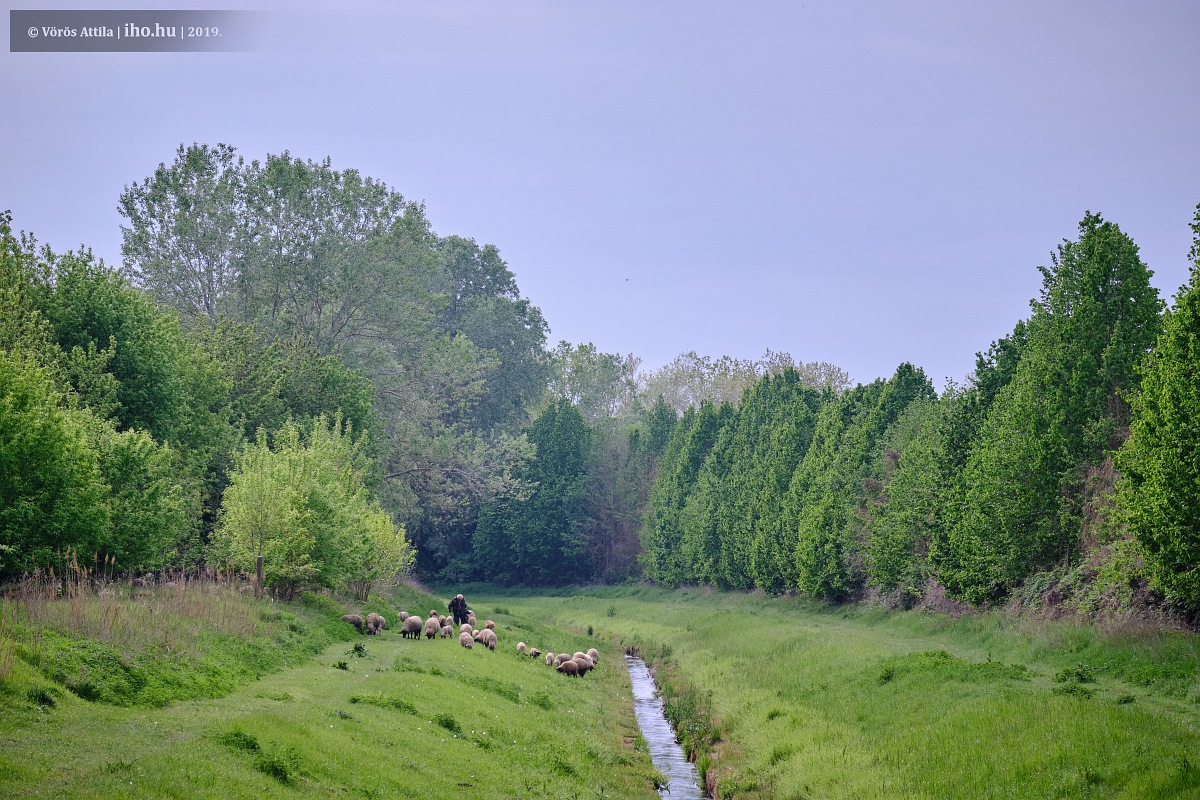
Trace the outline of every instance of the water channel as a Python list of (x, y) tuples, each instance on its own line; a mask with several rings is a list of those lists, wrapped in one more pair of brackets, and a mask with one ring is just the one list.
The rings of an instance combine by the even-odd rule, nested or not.
[(625, 659), (632, 683), (636, 717), (644, 739), (647, 743), (653, 764), (668, 780), (667, 786), (660, 790), (660, 795), (671, 800), (702, 800), (705, 796), (700, 786), (699, 775), (695, 765), (688, 761), (673, 731), (664, 714), (664, 705), (657, 693), (657, 688), (643, 658), (626, 654)]

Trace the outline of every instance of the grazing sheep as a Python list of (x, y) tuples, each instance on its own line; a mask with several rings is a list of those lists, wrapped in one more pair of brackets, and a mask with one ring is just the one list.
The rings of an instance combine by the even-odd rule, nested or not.
[(468, 613), (467, 623), (473, 628), (477, 625), (477, 618), (473, 612)]
[(554, 666), (557, 667), (566, 661), (571, 659), (570, 655), (563, 653), (555, 657), (554, 662)]
[(421, 635), (423, 627), (422, 620), (416, 616), (409, 616), (404, 621), (402, 628), (402, 638), (408, 638), (419, 639)]
[(367, 634), (378, 635), (386, 626), (386, 622), (384, 617), (376, 613), (372, 612), (367, 615), (365, 622)]
[(482, 642), (483, 629), (480, 629), (472, 632), (473, 641), (478, 642)]
[(523, 642), (518, 642), (517, 647), (517, 652), (521, 655), (526, 655), (526, 644), (522, 641)]
[(436, 637), (440, 631), (441, 627), (435, 614), (425, 621), (424, 632), (427, 639), (432, 639)]
[(474, 641), (471, 635), (465, 632), (459, 635), (459, 644), (465, 648), (472, 649), (473, 647)]
[(410, 616), (407, 611), (401, 611), (399, 614), (399, 618), (402, 623)]
[(493, 620), (489, 620), (485, 622), (484, 628), (486, 629), (495, 630), (495, 624)]
[(441, 638), (445, 639), (453, 636), (454, 632), (452, 625), (446, 625), (441, 628), (440, 632)]
[(363, 632), (363, 620), (361, 616), (357, 614), (348, 614), (341, 617), (341, 621), (347, 622), (353, 625), (361, 635)]
[(532, 658), (537, 658), (541, 655), (541, 651), (536, 647), (529, 650), (529, 656)]
[(595, 665), (593, 661), (585, 654), (580, 654), (573, 657), (573, 660), (582, 663), (586, 665), (588, 669), (592, 669)]
[(471, 626), (467, 623), (462, 623), (459, 628), (460, 634), (464, 632), (471, 633), (473, 634), (474, 632)]
[(578, 673), (581, 677), (583, 675), (592, 668), (590, 660), (585, 655), (581, 658), (575, 658), (568, 662), (563, 663), (574, 663), (577, 665)]
[(570, 660), (566, 660), (556, 667), (557, 671), (570, 676), (577, 676), (580, 674), (577, 662)]
[(445, 615), (439, 615), (438, 616), (440, 627), (445, 627), (449, 618)]
[(599, 654), (597, 649), (593, 647), (589, 649), (586, 653), (593, 663), (593, 666), (598, 666), (599, 658)]
[(545, 662), (547, 666), (555, 666), (555, 654), (552, 652), (548, 652), (545, 658)]
[(481, 633), (482, 637), (480, 641), (491, 650), (495, 650), (497, 642), (497, 637), (494, 631), (490, 629), (484, 629)]
[(586, 653), (585, 653), (581, 651), (576, 651), (571, 657), (571, 658), (576, 659), (582, 656), (586, 656)]

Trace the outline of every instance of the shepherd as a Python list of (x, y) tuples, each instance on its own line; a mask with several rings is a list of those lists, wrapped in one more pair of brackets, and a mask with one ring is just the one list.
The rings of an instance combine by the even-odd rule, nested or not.
[(450, 601), (448, 605), (449, 610), (453, 616), (454, 624), (459, 625), (467, 622), (468, 617), (467, 606), (466, 602), (462, 594), (458, 594), (455, 598)]

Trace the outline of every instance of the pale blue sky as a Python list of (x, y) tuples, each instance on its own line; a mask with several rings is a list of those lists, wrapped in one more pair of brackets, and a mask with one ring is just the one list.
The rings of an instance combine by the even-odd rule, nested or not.
[[(434, 229), (496, 244), (558, 338), (641, 356), (646, 367), (658, 367), (683, 350), (756, 358), (766, 347), (839, 364), (860, 382), (887, 375), (904, 359), (924, 367), (937, 384), (971, 371), (975, 352), (1011, 329), (1041, 285), (1037, 269), (1091, 208), (1132, 234), (1166, 298), (1186, 279), (1191, 215), (1200, 198), (1200, 2), (683, 2), (543, 0), (391, 0), (275, 6), (262, 50), (251, 53), (137, 54), (0, 54), (0, 208), (12, 208), (16, 224), (60, 249), (86, 243), (111, 263), (119, 263), (118, 197), (124, 185), (149, 175), (182, 142), (231, 143), (248, 159), (282, 151), (359, 170), (426, 204)], [(22, 3), (19, 8), (270, 8), (270, 3), (72, 3)]]

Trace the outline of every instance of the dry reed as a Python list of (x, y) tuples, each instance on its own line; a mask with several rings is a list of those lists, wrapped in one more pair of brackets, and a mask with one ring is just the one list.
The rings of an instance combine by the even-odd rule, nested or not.
[(66, 553), (58, 570), (39, 571), (7, 586), (0, 604), (0, 679), (11, 668), (14, 639), (36, 639), (40, 630), (49, 629), (102, 641), (124, 652), (197, 656), (200, 644), (199, 629), (245, 638), (259, 632), (259, 625), (273, 625), (260, 619), (258, 604), (239, 590), (245, 586), (232, 580), (220, 581), (218, 573), (167, 571), (152, 575), (120, 577), (113, 559), (94, 557), (92, 569), (81, 568), (76, 554)]

